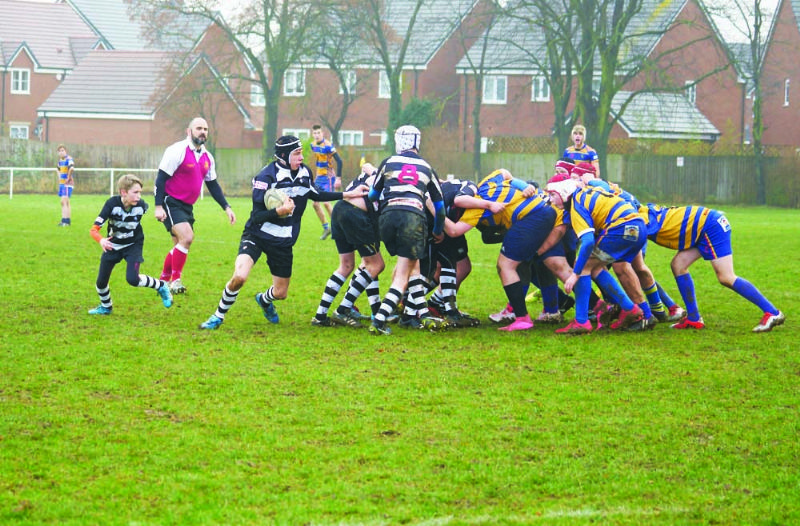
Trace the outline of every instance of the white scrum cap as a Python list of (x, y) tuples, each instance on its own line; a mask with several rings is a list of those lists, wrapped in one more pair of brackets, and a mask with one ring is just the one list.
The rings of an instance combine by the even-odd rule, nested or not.
[(421, 132), (415, 126), (409, 125), (405, 125), (398, 128), (395, 133), (395, 148), (397, 155), (408, 150), (415, 149), (419, 150), (421, 141)]

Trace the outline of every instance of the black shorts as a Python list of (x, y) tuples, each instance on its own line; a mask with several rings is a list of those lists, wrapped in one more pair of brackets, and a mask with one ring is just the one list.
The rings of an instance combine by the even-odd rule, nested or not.
[(339, 201), (334, 205), (331, 216), (331, 233), (336, 245), (339, 254), (345, 254), (357, 251), (362, 258), (378, 254), (380, 246), (380, 240), (377, 232), (367, 212), (345, 201)]
[(441, 243), (433, 243), (433, 248), (436, 254), (436, 258), (442, 265), (451, 268), (455, 268), (457, 262), (468, 258), (468, 246), (466, 238), (464, 235), (453, 238), (446, 236)]
[(181, 223), (189, 223), (191, 227), (195, 221), (193, 214), (193, 206), (184, 202), (169, 196), (165, 196), (163, 207), (167, 215), (163, 223), (168, 232), (172, 232), (172, 226)]
[(421, 259), (426, 255), (426, 243), (428, 236), (427, 220), (424, 216), (407, 210), (395, 210), (387, 209), (382, 212), (379, 219), (380, 233), (381, 239), (390, 255), (416, 260)]
[(245, 254), (251, 257), (256, 263), (262, 254), (266, 254), (267, 264), (272, 275), (283, 278), (290, 278), (292, 273), (293, 255), (293, 251), (292, 247), (277, 247), (260, 238), (245, 232), (241, 236), (238, 254), (240, 255)]
[(110, 250), (102, 253), (101, 257), (101, 261), (115, 265), (123, 260), (125, 260), (131, 263), (140, 263), (144, 262), (143, 253), (143, 243), (136, 243), (120, 250)]

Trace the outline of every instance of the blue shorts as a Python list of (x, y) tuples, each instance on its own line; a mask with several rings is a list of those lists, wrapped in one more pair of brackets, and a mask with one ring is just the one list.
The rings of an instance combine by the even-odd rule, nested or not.
[(318, 191), (333, 192), (333, 185), (335, 177), (329, 177), (326, 175), (322, 176), (317, 176), (315, 180), (315, 186)]
[(643, 219), (637, 218), (620, 225), (607, 230), (595, 245), (595, 249), (592, 255), (607, 263), (612, 263), (618, 261), (632, 262), (645, 245), (647, 238), (647, 230)]
[(60, 183), (62, 184), (59, 184), (58, 192), (58, 196), (61, 197), (65, 197), (69, 198), (72, 196), (73, 190), (73, 186)]
[(732, 254), (731, 237), (731, 226), (724, 214), (713, 209), (708, 215), (696, 247), (700, 252), (704, 260), (713, 260), (730, 255)]
[(550, 234), (554, 226), (556, 215), (555, 209), (547, 206), (531, 212), (522, 219), (514, 223), (505, 235), (500, 252), (509, 259), (520, 262), (534, 259), (536, 252)]

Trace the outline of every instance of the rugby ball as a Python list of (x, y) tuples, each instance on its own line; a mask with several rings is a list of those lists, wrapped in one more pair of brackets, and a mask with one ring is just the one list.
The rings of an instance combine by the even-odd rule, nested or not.
[(279, 207), (287, 200), (287, 196), (284, 192), (279, 189), (275, 188), (270, 188), (265, 192), (264, 197), (264, 203), (267, 210), (271, 210)]

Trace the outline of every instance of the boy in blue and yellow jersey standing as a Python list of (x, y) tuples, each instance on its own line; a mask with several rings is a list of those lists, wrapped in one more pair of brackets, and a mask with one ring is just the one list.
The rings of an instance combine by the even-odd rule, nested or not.
[[(336, 175), (342, 171), (342, 160), (331, 141), (324, 138), (322, 126), (316, 123), (312, 127), (312, 138), (311, 149), (315, 158), (315, 187), (322, 192), (333, 192), (337, 187), (341, 188), (341, 184), (336, 185)], [(330, 225), (326, 220), (326, 216), (323, 207), (327, 210), (327, 215), (331, 218), (332, 208), (331, 202), (313, 202), (313, 207), (323, 227), (323, 232), (320, 238), (322, 241), (331, 235)], [(332, 164), (335, 160), (336, 166), (335, 172)]]
[(57, 151), (59, 159), (57, 163), (57, 170), (59, 178), (58, 196), (60, 197), (62, 214), (61, 222), (57, 225), (60, 227), (71, 226), (71, 210), (70, 199), (73, 192), (74, 184), (73, 172), (74, 170), (74, 161), (67, 153), (65, 145), (59, 145)]

